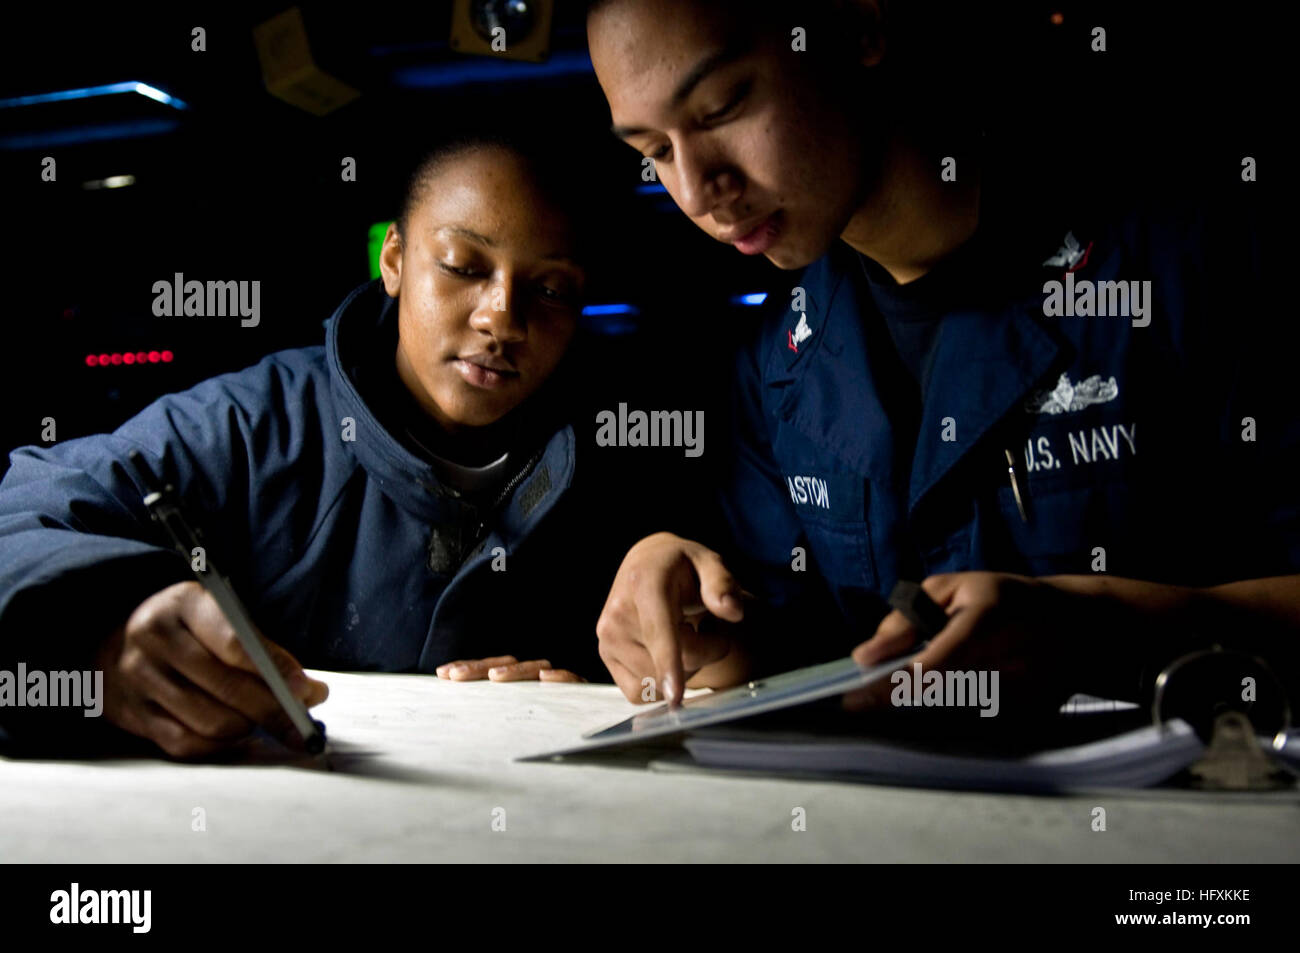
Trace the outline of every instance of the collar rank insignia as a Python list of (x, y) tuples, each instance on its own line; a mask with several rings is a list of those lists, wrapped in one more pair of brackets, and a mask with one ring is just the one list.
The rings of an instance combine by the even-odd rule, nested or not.
[(1072, 231), (1066, 233), (1063, 244), (1056, 254), (1050, 257), (1042, 263), (1044, 267), (1064, 267), (1067, 273), (1075, 271), (1085, 266), (1094, 243), (1090, 241), (1086, 247), (1082, 247)]
[(801, 314), (799, 321), (794, 329), (787, 331), (788, 339), (788, 346), (790, 350), (796, 353), (798, 352), (800, 343), (812, 336), (813, 331), (807, 323), (806, 312)]

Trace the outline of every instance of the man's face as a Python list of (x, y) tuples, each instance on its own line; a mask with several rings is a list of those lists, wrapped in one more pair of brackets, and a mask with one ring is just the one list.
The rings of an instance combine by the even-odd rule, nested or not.
[(557, 367), (576, 329), (585, 272), (575, 263), (570, 221), (538, 192), (522, 163), (507, 151), (488, 149), (452, 157), (439, 166), (420, 203), (411, 210), (404, 237), (391, 226), (381, 256), (381, 269), (389, 296), (399, 296), (398, 373), (424, 409), (449, 431), (495, 423), (533, 394)]
[[(684, 212), (707, 233), (747, 254), (762, 254), (780, 268), (800, 268), (824, 254), (862, 203), (872, 172), (873, 157), (866, 155), (860, 120), (853, 118), (870, 104), (854, 103), (849, 90), (837, 89), (826, 77), (835, 72), (813, 59), (818, 53), (791, 50), (791, 36), (777, 27), (750, 42), (728, 15), (691, 0), (617, 0), (593, 13), (588, 22), (590, 51), (597, 76), (610, 105), (615, 132), (645, 156), (654, 158), (657, 177)], [(808, 45), (826, 40), (814, 35)]]

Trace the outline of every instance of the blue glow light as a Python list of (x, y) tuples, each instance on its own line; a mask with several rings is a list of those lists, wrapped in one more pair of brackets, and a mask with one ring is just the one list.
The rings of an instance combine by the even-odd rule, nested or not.
[(585, 306), (582, 310), (583, 316), (594, 316), (627, 314), (636, 315), (640, 313), (640, 309), (628, 303), (611, 303)]
[(586, 51), (564, 51), (553, 55), (543, 63), (488, 58), (459, 60), (435, 65), (412, 66), (396, 70), (392, 75), (392, 82), (399, 87), (413, 89), (429, 89), (477, 83), (524, 80), (593, 73), (591, 61)]
[(185, 102), (153, 86), (137, 81), (127, 81), (118, 83), (37, 94), (6, 99), (0, 99), (0, 108), (13, 108), (23, 106), (90, 98), (127, 93), (136, 93), (179, 110), (184, 110), (189, 107)]
[(625, 316), (603, 318), (593, 321), (583, 321), (584, 325), (590, 332), (604, 336), (618, 336), (636, 334), (640, 329), (638, 323), (634, 320)]
[(188, 109), (188, 105), (180, 99), (157, 88), (144, 83), (135, 83), (135, 92), (154, 100), (180, 110)]
[(641, 195), (666, 194), (666, 189), (661, 183), (652, 183), (636, 187), (636, 193)]
[(176, 120), (153, 119), (127, 122), (82, 126), (44, 132), (27, 133), (0, 137), (0, 150), (21, 150), (79, 144), (87, 142), (165, 134), (174, 131), (181, 124)]
[(739, 295), (732, 298), (732, 303), (747, 306), (757, 306), (763, 304), (767, 297), (767, 292), (759, 292)]

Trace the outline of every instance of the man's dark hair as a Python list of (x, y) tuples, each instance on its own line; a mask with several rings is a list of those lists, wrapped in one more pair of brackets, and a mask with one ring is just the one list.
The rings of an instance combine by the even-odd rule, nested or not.
[[(872, 112), (889, 105), (897, 116), (923, 117), (928, 134), (950, 139), (958, 129), (964, 139), (978, 126), (982, 83), (989, 62), (1008, 60), (1011, 54), (1000, 55), (997, 40), (1008, 32), (1003, 22), (1011, 16), (996, 5), (977, 4), (964, 0), (881, 0), (878, 20), (853, 0), (692, 0), (700, 9), (721, 14), (739, 42), (764, 36), (789, 42), (791, 28), (802, 27), (806, 32), (809, 53), (831, 89), (843, 90), (851, 99), (859, 90), (863, 95), (857, 107), (868, 119)], [(885, 62), (871, 71), (873, 82), (863, 85), (867, 74), (855, 64), (861, 53), (859, 39), (863, 30), (881, 30), (885, 37)], [(618, 3), (639, 0), (586, 0), (587, 16)], [(888, 103), (878, 99), (887, 92)]]

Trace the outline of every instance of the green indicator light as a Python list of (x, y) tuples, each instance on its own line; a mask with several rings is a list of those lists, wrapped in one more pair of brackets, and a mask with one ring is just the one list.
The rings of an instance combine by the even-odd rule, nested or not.
[(391, 223), (386, 221), (370, 225), (368, 233), (368, 250), (370, 278), (375, 279), (380, 277), (380, 254), (388, 228)]

